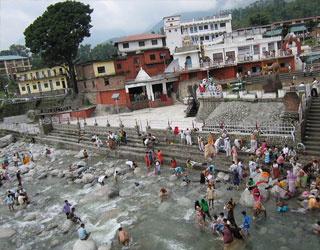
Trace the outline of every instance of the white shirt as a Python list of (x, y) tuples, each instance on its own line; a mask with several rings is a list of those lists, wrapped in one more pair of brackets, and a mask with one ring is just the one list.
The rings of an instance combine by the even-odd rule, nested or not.
[(101, 183), (104, 181), (105, 177), (106, 176), (101, 176), (98, 178), (98, 182)]
[(185, 133), (181, 131), (180, 133), (181, 137), (181, 139), (185, 139)]
[(287, 148), (286, 146), (284, 149), (283, 147), (283, 152), (284, 154), (288, 154), (289, 150), (288, 146)]
[(115, 173), (114, 171), (114, 177), (118, 176), (117, 175), (116, 171)]
[(130, 168), (133, 168), (133, 162), (131, 161), (126, 161), (125, 164), (130, 166)]
[(230, 171), (232, 172), (236, 169), (237, 169), (238, 166), (236, 164), (232, 164), (230, 167)]

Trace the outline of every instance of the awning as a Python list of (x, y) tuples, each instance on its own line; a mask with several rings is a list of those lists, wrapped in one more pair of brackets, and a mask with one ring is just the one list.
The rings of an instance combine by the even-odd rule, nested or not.
[(293, 27), (290, 29), (290, 32), (294, 32), (305, 31), (308, 29), (303, 25), (299, 26)]
[(264, 34), (266, 36), (274, 36), (281, 35), (282, 31), (282, 29), (276, 29), (278, 30), (273, 30), (269, 31)]

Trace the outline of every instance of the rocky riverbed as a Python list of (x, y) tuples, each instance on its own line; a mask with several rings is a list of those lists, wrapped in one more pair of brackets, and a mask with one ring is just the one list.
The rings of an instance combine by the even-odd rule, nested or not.
[[(200, 171), (194, 171), (190, 173), (192, 181), (187, 187), (182, 183), (182, 179), (173, 176), (169, 166), (163, 166), (161, 176), (154, 175), (148, 176), (149, 171), (140, 163), (134, 173), (128, 173), (125, 164), (126, 159), (109, 159), (102, 156), (89, 153), (89, 168), (81, 174), (81, 178), (73, 179), (80, 172), (85, 169), (86, 163), (81, 160), (82, 152), (76, 152), (51, 148), (51, 154), (48, 158), (44, 156), (45, 146), (18, 142), (1, 149), (0, 157), (9, 156), (9, 161), (15, 152), (26, 153), (31, 151), (34, 161), (16, 168), (10, 162), (9, 171), (11, 181), (4, 184), (0, 189), (1, 200), (5, 199), (5, 192), (9, 189), (17, 190), (17, 183), (15, 174), (18, 169), (22, 172), (22, 183), (30, 198), (31, 204), (25, 207), (15, 206), (15, 213), (9, 212), (8, 208), (3, 201), (0, 208), (0, 250), (59, 249), (88, 250), (99, 249), (122, 249), (116, 240), (117, 230), (121, 225), (132, 238), (130, 249), (223, 249), (223, 242), (209, 233), (208, 222), (206, 228), (200, 229), (197, 223), (194, 208), (194, 201), (204, 197), (206, 188), (198, 183)], [(316, 249), (319, 245), (319, 239), (310, 232), (319, 213), (296, 214), (292, 213), (281, 214), (277, 213), (274, 199), (272, 197), (264, 204), (268, 211), (268, 218), (252, 222), (251, 237), (244, 242), (237, 243), (234, 247), (238, 249), (301, 249), (301, 239), (305, 249)], [(245, 209), (252, 218), (251, 208), (239, 203), (242, 191), (226, 190), (230, 185), (230, 178), (220, 173), (216, 188), (219, 195), (215, 202), (215, 209), (211, 211), (212, 215), (223, 211), (224, 204), (231, 196), (238, 204), (235, 209), (235, 217), (238, 224), (242, 223), (241, 211)], [(76, 208), (76, 213), (86, 225), (87, 231), (92, 233), (88, 242), (77, 241), (77, 225), (73, 224), (61, 211), (65, 198)], [(105, 174), (112, 175), (116, 169), (120, 174), (118, 184), (114, 183), (113, 177), (106, 179), (106, 185), (102, 188), (97, 182), (97, 177)], [(167, 187), (171, 194), (170, 198), (159, 202), (159, 190), (161, 186)], [(289, 206), (295, 209), (298, 205), (295, 200), (289, 200)], [(69, 166), (76, 169), (72, 174), (69, 170)]]

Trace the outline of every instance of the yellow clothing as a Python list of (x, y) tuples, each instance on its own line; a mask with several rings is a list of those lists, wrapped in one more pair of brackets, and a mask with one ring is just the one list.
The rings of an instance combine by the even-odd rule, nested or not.
[(24, 164), (26, 164), (30, 161), (28, 156), (26, 156), (24, 160)]
[(213, 145), (214, 143), (214, 141), (211, 133), (210, 132), (208, 140), (208, 144), (209, 144)]
[(309, 207), (309, 209), (318, 208), (319, 208), (319, 204), (317, 203), (316, 199), (312, 198), (310, 198), (308, 203)]

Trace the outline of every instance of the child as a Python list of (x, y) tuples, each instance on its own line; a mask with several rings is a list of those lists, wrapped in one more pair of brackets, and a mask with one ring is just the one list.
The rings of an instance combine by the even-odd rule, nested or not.
[(318, 235), (319, 237), (320, 235), (320, 221), (318, 221), (317, 224), (317, 229), (313, 231), (313, 233)]
[(247, 236), (248, 234), (249, 236), (250, 223), (251, 225), (249, 217), (246, 215), (246, 211), (242, 211), (242, 213), (241, 213), (243, 217), (243, 223), (242, 227), (245, 231)]
[(186, 174), (184, 174), (184, 176), (183, 181), (187, 183), (188, 184), (191, 182), (190, 177)]
[(117, 181), (118, 171), (116, 171), (115, 170), (114, 175), (115, 184), (117, 184)]
[(280, 212), (286, 212), (287, 210), (287, 206), (286, 202), (283, 201), (282, 198), (279, 198), (276, 204), (277, 206), (277, 211)]
[(233, 175), (233, 183), (235, 186), (238, 191), (239, 189), (240, 180), (239, 178), (239, 174), (235, 168), (232, 173)]
[(201, 207), (197, 206), (196, 208), (197, 212), (196, 211), (197, 215), (197, 220), (201, 228), (202, 227), (205, 225), (203, 218), (203, 213)]
[(214, 215), (210, 228), (210, 232), (212, 233), (216, 232), (219, 236), (220, 238), (224, 238), (223, 237), (219, 230), (218, 231), (219, 225), (219, 223), (217, 221), (218, 218), (217, 215)]

